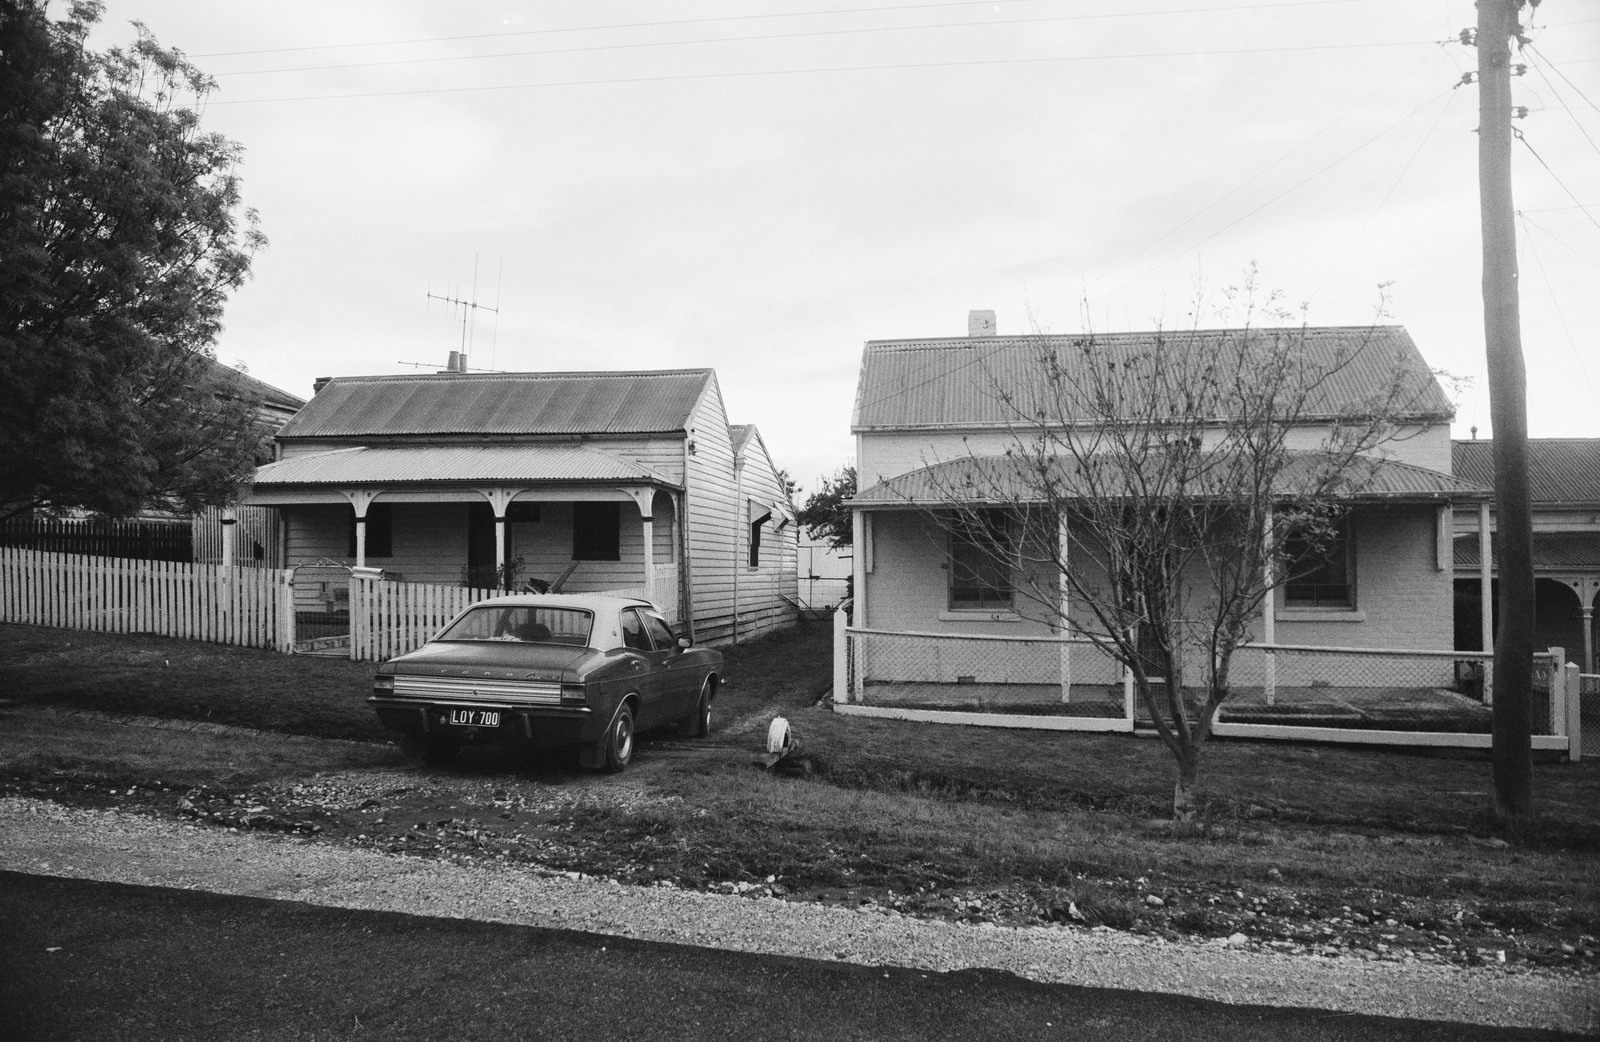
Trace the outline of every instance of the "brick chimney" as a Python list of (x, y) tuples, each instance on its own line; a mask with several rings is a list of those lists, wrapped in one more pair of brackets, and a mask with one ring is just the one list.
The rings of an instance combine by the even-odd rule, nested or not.
[(996, 319), (994, 310), (969, 310), (968, 331), (968, 337), (990, 337), (996, 335)]
[(324, 376), (315, 378), (313, 386), (313, 394), (314, 396), (322, 390), (333, 378)]

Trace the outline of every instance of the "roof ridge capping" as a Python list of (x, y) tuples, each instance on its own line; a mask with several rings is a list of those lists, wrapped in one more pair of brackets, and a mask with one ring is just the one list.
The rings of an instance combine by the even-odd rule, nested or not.
[(1407, 333), (1403, 324), (1377, 324), (1321, 326), (1284, 326), (1216, 327), (1170, 330), (1161, 328), (1107, 332), (1001, 334), (981, 337), (957, 336), (870, 339), (864, 342), (867, 348), (908, 351), (941, 347), (966, 346), (974, 348), (989, 347), (1020, 342), (1045, 341), (1120, 340), (1159, 337), (1177, 338), (1227, 334), (1249, 334), (1288, 331), (1305, 336), (1357, 332)]

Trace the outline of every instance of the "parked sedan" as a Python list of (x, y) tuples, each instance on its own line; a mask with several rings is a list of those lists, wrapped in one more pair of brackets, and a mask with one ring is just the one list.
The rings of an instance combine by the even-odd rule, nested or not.
[(541, 746), (578, 746), (583, 766), (619, 772), (632, 759), (635, 733), (670, 724), (684, 734), (703, 737), (710, 732), (712, 704), (721, 680), (722, 655), (678, 636), (648, 601), (599, 595), (520, 595), (489, 600), (468, 608), (423, 647), (379, 666), (370, 701), (384, 726), (401, 734), (406, 749), (429, 763), (448, 762), (463, 744), (497, 742)]

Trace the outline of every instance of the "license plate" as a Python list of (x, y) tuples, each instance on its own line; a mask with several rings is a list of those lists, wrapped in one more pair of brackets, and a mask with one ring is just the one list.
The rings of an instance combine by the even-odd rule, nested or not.
[(499, 727), (501, 718), (501, 711), (496, 710), (469, 708), (451, 708), (446, 711), (444, 722), (452, 726)]

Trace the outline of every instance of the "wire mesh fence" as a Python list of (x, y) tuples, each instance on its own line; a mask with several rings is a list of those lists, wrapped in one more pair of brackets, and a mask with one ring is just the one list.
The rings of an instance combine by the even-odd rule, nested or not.
[[(1126, 666), (1103, 646), (1083, 637), (1038, 636), (1010, 637), (845, 629), (843, 702), (872, 707), (1062, 717), (1124, 717), (1137, 726), (1151, 726), (1149, 708), (1136, 698)], [(1252, 645), (1237, 650), (1231, 662), (1228, 692), (1217, 719), (1230, 722), (1444, 733), (1489, 733), (1492, 728), (1493, 656), (1482, 653)], [(1558, 659), (1542, 653), (1535, 660), (1533, 732), (1540, 735), (1559, 735), (1564, 717), (1557, 692)], [(1195, 669), (1181, 695), (1191, 719), (1196, 719), (1207, 698), (1201, 669)], [(1151, 691), (1160, 706), (1166, 703), (1165, 679), (1157, 679)]]

